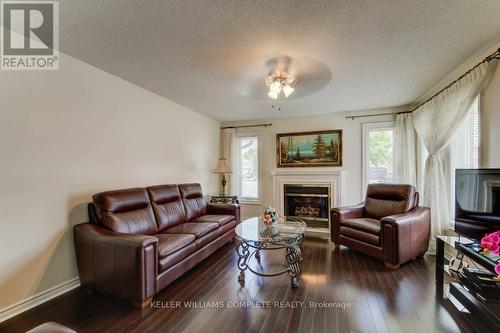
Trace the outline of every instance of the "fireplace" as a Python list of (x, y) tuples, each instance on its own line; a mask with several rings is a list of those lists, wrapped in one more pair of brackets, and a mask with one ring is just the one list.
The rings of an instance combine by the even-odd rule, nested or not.
[[(346, 205), (345, 199), (346, 197), (346, 181), (347, 171), (331, 170), (317, 170), (313, 168), (303, 170), (299, 169), (290, 168), (288, 169), (282, 169), (271, 171), (273, 183), (273, 202), (272, 206), (276, 207), (279, 212), (286, 214), (290, 208), (285, 206), (289, 204), (289, 198), (285, 196), (285, 185), (288, 190), (292, 187), (296, 189), (302, 187), (302, 190), (295, 191), (288, 191), (292, 194), (307, 194), (306, 190), (310, 190), (312, 187), (321, 188), (319, 193), (308, 193), (313, 194), (330, 195), (329, 200), (321, 199), (323, 203), (323, 210), (320, 209), (320, 216), (325, 219), (329, 219), (328, 208), (341, 207)], [(327, 220), (321, 221), (314, 217), (312, 223), (306, 215), (304, 221), (308, 220), (308, 225), (315, 224), (323, 227), (308, 227), (306, 233), (323, 234), (330, 235), (330, 224)], [(293, 216), (295, 213), (295, 209), (293, 209)]]
[(331, 201), (330, 184), (284, 184), (284, 211), (286, 216), (298, 217), (304, 221), (308, 227), (315, 228), (329, 228), (330, 220), (330, 205)]

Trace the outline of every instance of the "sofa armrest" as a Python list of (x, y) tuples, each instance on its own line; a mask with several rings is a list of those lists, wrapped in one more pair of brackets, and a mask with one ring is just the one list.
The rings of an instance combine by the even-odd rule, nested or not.
[(384, 249), (384, 261), (393, 265), (398, 265), (408, 261), (424, 254), (428, 249), (430, 234), (430, 209), (427, 207), (416, 207), (407, 213), (388, 216), (381, 219), (382, 240)]
[(364, 201), (356, 205), (334, 208), (330, 210), (331, 218), (331, 238), (333, 242), (338, 244), (339, 240), (341, 221), (346, 219), (359, 218), (363, 217), (364, 209)]
[(77, 263), (81, 283), (83, 287), (131, 301), (138, 306), (152, 298), (156, 291), (156, 281), (158, 262), (157, 253), (158, 239), (152, 236), (118, 233), (90, 223), (75, 225), (73, 230)]
[(222, 215), (233, 215), (235, 218), (237, 224), (241, 223), (240, 222), (240, 205), (236, 204), (232, 204), (212, 203), (208, 203), (207, 206), (207, 214)]

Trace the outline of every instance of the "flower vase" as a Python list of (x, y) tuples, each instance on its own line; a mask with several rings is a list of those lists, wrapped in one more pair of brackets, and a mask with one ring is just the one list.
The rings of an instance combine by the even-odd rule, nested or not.
[(271, 228), (272, 236), (277, 236), (279, 234), (278, 223), (277, 224), (276, 222), (271, 224)]

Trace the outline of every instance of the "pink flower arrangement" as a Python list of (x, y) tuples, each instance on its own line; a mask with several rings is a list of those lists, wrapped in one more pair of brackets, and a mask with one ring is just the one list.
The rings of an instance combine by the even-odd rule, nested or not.
[[(491, 252), (497, 255), (499, 255), (500, 251), (500, 230), (497, 231), (490, 234), (487, 234), (481, 239), (480, 246), (484, 249), (483, 252)], [(496, 264), (495, 269), (496, 274), (500, 276), (500, 264)]]
[(495, 253), (493, 254), (499, 255), (499, 251), (500, 249), (499, 245), (500, 241), (500, 230), (490, 234), (486, 234), (481, 240), (480, 246), (485, 250), (485, 251)]
[(265, 224), (269, 225), (278, 221), (282, 218), (282, 215), (277, 212), (275, 208), (270, 207), (266, 207), (262, 212), (259, 216), (259, 217)]

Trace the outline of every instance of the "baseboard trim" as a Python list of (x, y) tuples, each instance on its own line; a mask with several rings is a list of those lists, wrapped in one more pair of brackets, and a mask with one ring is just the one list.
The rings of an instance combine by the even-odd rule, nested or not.
[(0, 322), (2, 322), (13, 317), (34, 307), (50, 300), (62, 294), (67, 292), (80, 286), (80, 282), (78, 277), (76, 277), (32, 296), (25, 299), (12, 305), (0, 310)]

